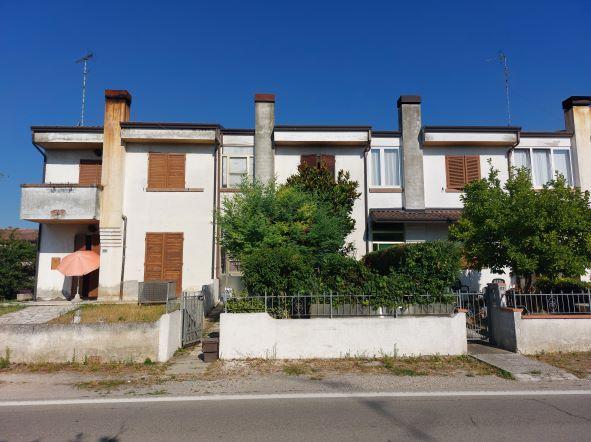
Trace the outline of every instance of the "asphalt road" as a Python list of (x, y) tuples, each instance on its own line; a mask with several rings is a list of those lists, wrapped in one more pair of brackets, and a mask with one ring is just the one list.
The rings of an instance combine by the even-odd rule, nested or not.
[(262, 441), (303, 440), (341, 441), (350, 440), (368, 441), (433, 440), (490, 440), (547, 441), (568, 440), (589, 441), (591, 437), (591, 394), (585, 395), (459, 396), (417, 397), (360, 397), (332, 398), (305, 397), (282, 399), (221, 400), (86, 404), (22, 405), (0, 406), (0, 441), (160, 441), (193, 440), (202, 441), (217, 440)]

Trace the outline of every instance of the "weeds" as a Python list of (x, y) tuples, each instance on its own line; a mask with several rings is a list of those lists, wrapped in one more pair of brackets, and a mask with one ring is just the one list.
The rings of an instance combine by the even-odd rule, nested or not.
[[(160, 318), (165, 312), (165, 305), (147, 305), (125, 304), (85, 304), (80, 307), (81, 319), (81, 323), (125, 323), (154, 322)], [(71, 311), (51, 321), (52, 324), (71, 324), (73, 320), (75, 312)]]
[(9, 367), (10, 365), (10, 350), (7, 346), (5, 350), (5, 355), (4, 357), (0, 357), (0, 369), (5, 369)]

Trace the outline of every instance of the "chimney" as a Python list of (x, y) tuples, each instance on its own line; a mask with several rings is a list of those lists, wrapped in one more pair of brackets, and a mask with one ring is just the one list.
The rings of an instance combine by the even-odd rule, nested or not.
[(119, 299), (120, 295), (123, 256), (122, 243), (122, 217), (125, 153), (121, 140), (121, 122), (129, 120), (130, 112), (131, 96), (127, 90), (105, 90), (105, 106), (103, 136), (102, 171), (101, 181), (102, 185), (100, 213), (101, 264), (99, 272), (99, 298), (106, 299)]
[(273, 136), (275, 120), (274, 114), (275, 104), (275, 94), (255, 94), (255, 118), (254, 161), (254, 174), (257, 181), (266, 183), (274, 178), (274, 163)]
[(565, 122), (566, 130), (574, 133), (571, 139), (571, 159), (575, 186), (579, 187), (584, 191), (591, 190), (591, 157), (591, 96), (571, 96), (562, 102), (562, 106), (565, 114)]
[(420, 210), (425, 209), (424, 187), (423, 154), (420, 138), (422, 124), (421, 119), (421, 97), (416, 95), (401, 95), (397, 102), (399, 121), (399, 127), (402, 133), (401, 143), (403, 171), (403, 208), (410, 210)]

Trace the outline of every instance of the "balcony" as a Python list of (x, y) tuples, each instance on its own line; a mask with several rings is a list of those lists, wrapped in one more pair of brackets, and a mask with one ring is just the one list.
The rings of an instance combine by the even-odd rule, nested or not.
[(69, 184), (25, 184), (21, 186), (21, 210), (20, 219), (43, 223), (90, 222), (98, 222), (100, 214), (100, 193), (103, 186), (97, 185)]

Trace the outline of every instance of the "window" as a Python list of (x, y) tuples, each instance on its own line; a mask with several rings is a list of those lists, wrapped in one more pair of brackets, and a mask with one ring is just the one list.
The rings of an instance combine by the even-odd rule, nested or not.
[(222, 247), (221, 252), (221, 273), (224, 274), (237, 275), (241, 275), (241, 268), (240, 261), (231, 257), (227, 255), (226, 251)]
[(102, 162), (99, 160), (80, 160), (79, 167), (79, 184), (84, 185), (101, 185)]
[(224, 153), (222, 156), (222, 188), (237, 188), (241, 183), (244, 176), (249, 176), (247, 177), (252, 180), (254, 167), (253, 147), (242, 147), (224, 146)]
[(370, 156), (371, 164), (371, 187), (401, 187), (401, 182), (400, 159), (399, 148), (387, 148), (372, 148)]
[(310, 154), (308, 155), (301, 155), (300, 160), (300, 164), (306, 164), (311, 167), (316, 167), (325, 166), (331, 173), (334, 178), (335, 176), (335, 155), (315, 154)]
[(531, 171), (533, 186), (539, 188), (559, 174), (563, 175), (568, 184), (572, 185), (572, 176), (570, 154), (569, 149), (527, 148), (518, 148), (513, 151), (512, 156), (512, 165), (517, 168), (525, 167)]
[(446, 156), (446, 174), (447, 190), (457, 191), (461, 191), (468, 182), (480, 179), (480, 159), (479, 155), (469, 156), (453, 155), (455, 156)]
[(149, 153), (148, 178), (148, 189), (185, 189), (185, 154), (169, 153)]
[(375, 223), (372, 228), (372, 250), (375, 251), (382, 250), (397, 244), (401, 244), (405, 242), (404, 228), (404, 224), (400, 223), (384, 224)]

